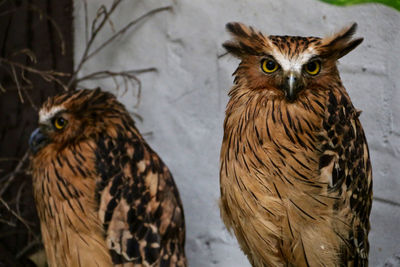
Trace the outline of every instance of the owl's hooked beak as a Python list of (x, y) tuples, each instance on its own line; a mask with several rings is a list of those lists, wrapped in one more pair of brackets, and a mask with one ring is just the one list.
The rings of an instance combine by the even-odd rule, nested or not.
[(285, 76), (284, 81), (283, 89), (288, 100), (292, 101), (295, 99), (298, 92), (301, 87), (302, 87), (299, 81), (299, 78), (295, 73), (291, 72), (289, 74)]
[(36, 128), (32, 133), (29, 139), (29, 145), (31, 150), (33, 154), (35, 154), (43, 147), (48, 143), (48, 137), (44, 134), (42, 132), (40, 129), (41, 128)]

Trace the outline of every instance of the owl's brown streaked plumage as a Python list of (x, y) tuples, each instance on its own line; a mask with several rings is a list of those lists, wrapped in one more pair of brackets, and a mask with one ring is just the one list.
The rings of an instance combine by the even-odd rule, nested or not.
[(124, 107), (112, 94), (97, 90), (82, 90), (65, 94), (49, 99), (40, 110), (39, 127), (32, 135), (30, 142), (34, 153), (31, 160), (35, 200), (41, 224), (42, 236), (49, 265), (58, 267), (67, 266), (186, 266), (186, 259), (184, 250), (185, 236), (185, 228), (183, 210), (178, 191), (169, 170), (154, 151), (150, 148), (136, 128), (133, 120)]
[(359, 119), (360, 111), (355, 109), (341, 81), (336, 64), (338, 59), (345, 55), (361, 43), (363, 39), (350, 39), (356, 30), (356, 23), (327, 38), (283, 36), (267, 36), (239, 23), (228, 23), (227, 28), (234, 38), (223, 46), (241, 61), (235, 73), (234, 85), (229, 93), (230, 99), (227, 105), (221, 156), (220, 182), (221, 188), (220, 208), (223, 220), (227, 227), (235, 233), (241, 247), (253, 266), (368, 266), (368, 241), (369, 221), (372, 199), (372, 174), (367, 143)]

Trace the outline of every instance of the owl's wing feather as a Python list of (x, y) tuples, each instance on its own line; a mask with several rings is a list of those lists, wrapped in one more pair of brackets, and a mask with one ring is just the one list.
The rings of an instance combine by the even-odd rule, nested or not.
[(321, 173), (327, 173), (330, 181), (329, 189), (330, 193), (337, 196), (339, 200), (334, 207), (336, 213), (344, 214), (347, 223), (340, 224), (336, 230), (338, 235), (345, 242), (341, 252), (342, 264), (352, 263), (352, 266), (364, 266), (368, 264), (368, 253), (369, 249), (368, 234), (370, 228), (369, 217), (372, 201), (372, 172), (369, 155), (368, 147), (362, 126), (358, 118), (361, 112), (356, 110), (351, 103), (349, 96), (343, 90), (336, 93), (330, 91), (328, 100), (326, 116), (323, 125), (325, 132), (322, 143), (323, 154), (320, 159), (320, 166)]
[(102, 137), (98, 143), (97, 168), (100, 178), (97, 184), (97, 190), (99, 202), (99, 216), (103, 223), (106, 235), (106, 241), (110, 251), (113, 263), (117, 265), (129, 266), (135, 264), (146, 266), (158, 263), (162, 266), (185, 266), (185, 259), (183, 246), (185, 237), (184, 228), (184, 220), (182, 207), (176, 187), (168, 169), (157, 155), (133, 129), (131, 138), (119, 135), (118, 138)]

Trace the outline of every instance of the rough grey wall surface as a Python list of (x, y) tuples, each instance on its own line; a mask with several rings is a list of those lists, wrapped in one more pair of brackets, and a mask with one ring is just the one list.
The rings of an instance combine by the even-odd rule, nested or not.
[[(120, 70), (156, 67), (158, 72), (142, 74), (143, 92), (140, 106), (135, 108), (135, 91), (114, 91), (131, 112), (139, 113), (145, 119), (137, 124), (142, 133), (151, 132), (146, 138), (171, 169), (183, 199), (187, 226), (187, 243), (186, 248), (190, 266), (250, 266), (233, 237), (228, 234), (220, 219), (218, 207), (219, 189), (219, 154), (227, 93), (232, 83), (231, 75), (238, 63), (236, 59), (226, 56), (219, 58), (224, 51), (220, 44), (229, 38), (223, 26), (230, 21), (239, 21), (252, 25), (268, 34), (306, 35), (322, 36), (329, 34), (353, 21), (359, 24), (357, 35), (365, 38), (363, 44), (341, 60), (340, 69), (343, 81), (356, 107), (363, 110), (361, 118), (369, 142), (374, 174), (374, 195), (376, 199), (373, 205), (370, 239), (371, 247), (370, 258), (371, 266), (381, 266), (391, 256), (400, 251), (400, 177), (400, 104), (400, 64), (400, 13), (387, 7), (372, 4), (342, 8), (325, 4), (315, 0), (220, 0), (184, 1), (126, 0), (112, 18), (113, 26), (117, 29), (149, 10), (164, 5), (172, 5), (174, 10), (158, 14), (133, 28), (85, 65), (81, 75), (100, 70)], [(80, 58), (85, 45), (84, 9), (81, 0), (75, 2), (76, 60)], [(95, 11), (100, 4), (110, 5), (111, 1), (88, 0), (90, 18), (94, 16)], [(99, 81), (85, 83), (89, 87), (100, 87), (113, 91), (113, 81)], [(112, 34), (111, 26), (107, 25), (106, 30), (99, 35), (95, 47)]]

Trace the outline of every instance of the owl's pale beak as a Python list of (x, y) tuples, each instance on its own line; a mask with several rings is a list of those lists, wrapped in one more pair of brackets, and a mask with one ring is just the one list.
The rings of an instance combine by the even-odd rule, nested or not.
[(48, 137), (44, 134), (41, 132), (40, 128), (36, 128), (32, 133), (29, 139), (29, 145), (31, 150), (33, 154), (35, 154), (43, 147), (48, 143)]
[(284, 86), (284, 90), (287, 98), (291, 101), (293, 101), (296, 97), (297, 93), (301, 87), (299, 83), (299, 78), (292, 72), (291, 72), (285, 77)]

